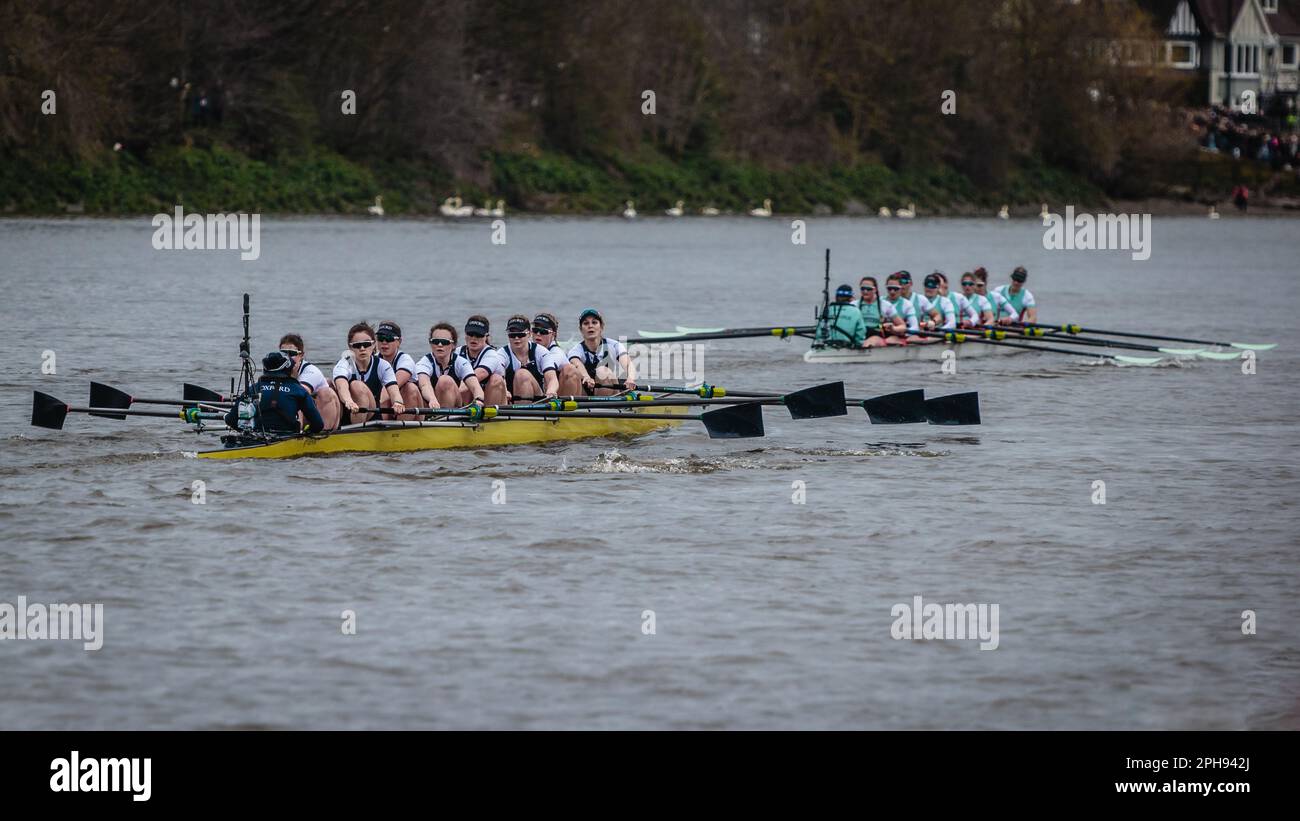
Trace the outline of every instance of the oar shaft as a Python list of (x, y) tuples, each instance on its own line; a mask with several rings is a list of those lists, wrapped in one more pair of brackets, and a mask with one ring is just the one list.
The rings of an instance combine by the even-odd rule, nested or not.
[[(1026, 333), (1023, 329), (1017, 330), (1016, 326), (981, 326), (981, 329), (972, 329), (972, 333), (983, 330), (1015, 337), (1019, 340), (1031, 341), (1041, 339), (1062, 344), (1099, 347), (1109, 347), (1126, 350), (1137, 350), (1155, 352), (1160, 352), (1160, 348), (1156, 346), (1122, 342), (1116, 340), (1098, 339), (1069, 336), (1064, 337), (1057, 335), (1044, 333), (1040, 334)], [(1002, 338), (994, 336), (994, 340)]]
[[(196, 413), (187, 415), (184, 411), (179, 412), (108, 408), (80, 407), (67, 406), (67, 411), (72, 412), (106, 416), (129, 416), (176, 419), (187, 420), (192, 418), (203, 419), (224, 419), (224, 414), (219, 412), (209, 413)], [(187, 403), (192, 407), (195, 403)]]
[(953, 338), (949, 340), (957, 344), (963, 344), (969, 342), (1019, 348), (1027, 350), (1053, 352), (1095, 358), (1114, 358), (1114, 355), (1098, 352), (1078, 350), (1033, 344), (987, 339), (974, 333), (948, 332), (918, 331), (919, 335), (940, 338), (946, 338), (960, 336), (961, 340)]
[(785, 339), (794, 336), (804, 336), (812, 334), (815, 330), (815, 326), (767, 326), (763, 327), (731, 329), (713, 332), (687, 333), (661, 337), (632, 337), (625, 340), (629, 344), (668, 344), (676, 342), (704, 340), (744, 338), (753, 338), (771, 336), (781, 339)]
[(1071, 334), (1086, 333), (1113, 336), (1167, 341), (1228, 347), (1232, 343), (1198, 339), (1156, 335), (1133, 332), (1122, 332), (1084, 327), (1072, 324), (1064, 325), (1054, 325), (1046, 323), (1019, 323), (1031, 327), (1038, 327), (1056, 330)]

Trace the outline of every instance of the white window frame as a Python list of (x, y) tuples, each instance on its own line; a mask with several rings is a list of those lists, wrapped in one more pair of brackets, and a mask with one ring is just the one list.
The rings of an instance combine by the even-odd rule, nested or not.
[[(1166, 46), (1166, 58), (1165, 62), (1174, 68), (1183, 69), (1194, 69), (1198, 67), (1199, 63), (1199, 51), (1197, 43), (1193, 41), (1167, 41)], [(1176, 62), (1174, 59), (1174, 52), (1175, 48), (1188, 48), (1190, 56), (1190, 61)]]
[(1260, 44), (1235, 44), (1231, 76), (1237, 78), (1254, 78), (1260, 76), (1259, 68)]

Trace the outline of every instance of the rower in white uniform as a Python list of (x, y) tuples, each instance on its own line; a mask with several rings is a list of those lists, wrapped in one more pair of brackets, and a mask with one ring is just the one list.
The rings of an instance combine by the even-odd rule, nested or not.
[(567, 351), (557, 342), (558, 320), (552, 313), (543, 312), (536, 315), (532, 321), (532, 332), (533, 340), (546, 349), (558, 366), (557, 378), (562, 377), (568, 363)]
[(529, 339), (531, 324), (527, 316), (517, 313), (507, 320), (508, 345), (500, 351), (505, 359), (505, 380), (514, 401), (532, 399), (544, 395), (548, 398), (553, 398), (558, 394), (559, 370), (566, 364), (566, 360), (556, 361), (546, 347)]
[(375, 352), (375, 332), (368, 323), (360, 322), (348, 329), (348, 350), (333, 368), (332, 377), (335, 390), (349, 416), (348, 423), (364, 423), (376, 414), (360, 411), (359, 408), (393, 408), (397, 416), (405, 412), (405, 406), (391, 365)]
[(940, 293), (941, 280), (937, 272), (926, 276), (923, 283), (925, 291), (925, 297), (930, 303), (933, 310), (939, 314), (939, 322), (934, 330), (955, 330), (957, 323), (957, 314), (952, 301)]
[(994, 324), (994, 316), (991, 301), (976, 290), (978, 283), (973, 273), (967, 272), (962, 275), (961, 281), (962, 293), (977, 313), (977, 326), (981, 326)]
[[(505, 381), (505, 362), (499, 351), (489, 343), (490, 326), (487, 318), (482, 315), (472, 315), (463, 327), (466, 341), (456, 352), (466, 358), (474, 369), (479, 383), (482, 387), (486, 404), (499, 405), (508, 403), (508, 387)], [(471, 391), (463, 382), (460, 387), (461, 404), (469, 404), (472, 398)]]
[(1036, 305), (1033, 295), (1024, 285), (1027, 279), (1027, 270), (1022, 266), (1017, 266), (1010, 275), (1011, 282), (996, 289), (1003, 295), (1015, 310), (1019, 316), (1020, 321), (1027, 323), (1037, 323), (1037, 312)]
[(430, 353), (423, 356), (415, 365), (416, 384), (425, 407), (450, 409), (461, 406), (461, 387), (467, 387), (471, 398), (470, 402), (481, 407), (485, 404), (483, 391), (473, 368), (469, 362), (454, 350), (458, 334), (450, 323), (440, 322), (431, 327), (429, 334)]
[(960, 328), (971, 328), (977, 326), (980, 321), (979, 313), (967, 297), (961, 292), (951, 291), (948, 279), (943, 272), (937, 271), (934, 274), (940, 278), (940, 285), (939, 292), (951, 302), (957, 314), (957, 321)]
[(920, 330), (935, 330), (943, 321), (940, 313), (923, 294), (913, 292), (913, 285), (910, 272), (904, 270), (896, 272), (899, 283), (902, 288), (902, 297), (912, 304)]
[(311, 394), (324, 423), (324, 430), (332, 430), (338, 427), (341, 409), (340, 403), (337, 395), (320, 369), (305, 359), (305, 345), (301, 335), (294, 333), (283, 335), (279, 343), (279, 351), (293, 361), (292, 374)]
[(988, 300), (991, 306), (995, 324), (1005, 325), (1014, 323), (1019, 321), (1019, 313), (1002, 293), (996, 290), (989, 290), (987, 281), (988, 277), (987, 270), (981, 265), (972, 273), (977, 282), (977, 292)]
[(903, 321), (906, 328), (910, 335), (905, 338), (905, 342), (909, 344), (925, 342), (928, 338), (916, 335), (919, 325), (913, 303), (902, 296), (902, 286), (899, 272), (891, 275), (886, 279), (886, 301)]
[[(392, 366), (404, 404), (408, 407), (419, 407), (420, 395), (414, 376), (415, 360), (401, 350), (402, 333), (399, 325), (392, 321), (383, 321), (376, 327), (376, 338), (380, 356)], [(398, 418), (413, 420), (417, 418), (415, 414), (406, 414)]]
[[(635, 374), (631, 358), (622, 344), (617, 340), (604, 336), (604, 321), (600, 313), (593, 308), (587, 308), (580, 314), (579, 327), (583, 339), (567, 353), (568, 363), (561, 379), (561, 391), (566, 395), (610, 395), (618, 392), (623, 387), (629, 390), (635, 389)], [(615, 368), (621, 369), (626, 375), (621, 385), (617, 385), (618, 377)]]

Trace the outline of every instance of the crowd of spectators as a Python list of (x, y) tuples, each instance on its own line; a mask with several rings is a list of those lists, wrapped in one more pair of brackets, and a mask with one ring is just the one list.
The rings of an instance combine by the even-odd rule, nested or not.
[(1216, 106), (1189, 112), (1190, 128), (1198, 144), (1203, 150), (1230, 155), (1235, 158), (1253, 160), (1269, 164), (1275, 170), (1289, 170), (1300, 166), (1300, 134), (1296, 133), (1295, 113), (1281, 121), (1256, 114), (1246, 114)]

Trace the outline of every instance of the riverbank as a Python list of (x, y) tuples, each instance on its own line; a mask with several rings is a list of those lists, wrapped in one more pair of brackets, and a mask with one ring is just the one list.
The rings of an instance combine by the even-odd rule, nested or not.
[[(924, 216), (991, 216), (1005, 203), (1013, 216), (1035, 216), (1045, 201), (1055, 209), (1065, 202), (1083, 209), (1168, 214), (1202, 214), (1213, 201), (1227, 217), (1227, 193), (1234, 178), (1262, 188), (1270, 185), (1260, 169), (1212, 157), (1161, 169), (1162, 182), (1146, 186), (1167, 196), (1117, 200), (1078, 176), (1034, 162), (1012, 170), (998, 189), (982, 188), (949, 166), (896, 171), (878, 163), (846, 167), (800, 166), (776, 169), (746, 162), (712, 158), (671, 158), (651, 151), (608, 158), (578, 158), (530, 149), (494, 152), (488, 156), (482, 181), (457, 180), (434, 164), (395, 163), (367, 166), (320, 148), (263, 161), (218, 143), (160, 149), (139, 155), (126, 148), (78, 162), (19, 157), (0, 168), (0, 214), (14, 216), (77, 214), (113, 216), (169, 212), (179, 203), (190, 211), (280, 214), (363, 215), (379, 196), (387, 216), (432, 216), (448, 196), (478, 206), (501, 199), (511, 213), (594, 215), (621, 213), (629, 199), (642, 215), (658, 215), (682, 200), (685, 215), (707, 208), (741, 215), (771, 199), (774, 214), (874, 216), (881, 207), (895, 210), (912, 204)], [(1300, 203), (1294, 178), (1271, 186), (1286, 196), (1255, 198), (1253, 213), (1293, 213)]]

